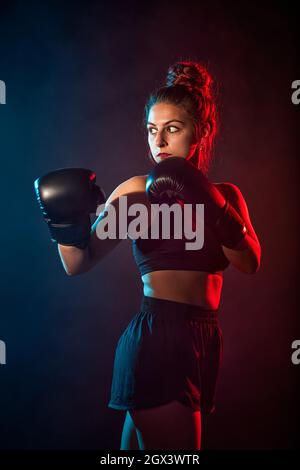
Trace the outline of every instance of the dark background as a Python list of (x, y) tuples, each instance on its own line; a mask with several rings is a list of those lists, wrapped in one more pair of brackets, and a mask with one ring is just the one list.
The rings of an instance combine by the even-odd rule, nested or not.
[(98, 182), (108, 194), (119, 184), (133, 175), (146, 174), (150, 169), (146, 139), (141, 126), (144, 106), (149, 93), (163, 81), (170, 63), (183, 59), (203, 61), (216, 79), (221, 122), (210, 178), (214, 181), (230, 181), (240, 188), (247, 202), (252, 221), (262, 245), (262, 265), (257, 275), (246, 275), (231, 267), (225, 271), (220, 314), (224, 337), (224, 359), (218, 388), (216, 413), (204, 420), (203, 447), (210, 449), (285, 449), (298, 446), (297, 416), (299, 391), (295, 389), (300, 367), (291, 363), (291, 341), (300, 338), (298, 298), (298, 160), (296, 127), (299, 123), (300, 106), (291, 103), (291, 82), (300, 78), (297, 68), (296, 31), (296, 13), (287, 2), (278, 5), (258, 2), (174, 1), (144, 2), (133, 1), (117, 2), (0, 2), (0, 77), (7, 85), (7, 104), (0, 106), (1, 202), (1, 302), (0, 337), (7, 346), (7, 364), (0, 367), (0, 449), (118, 449), (125, 412), (108, 409), (114, 352), (118, 338), (139, 307), (142, 287), (128, 241), (122, 243), (90, 272), (78, 277), (67, 277), (35, 200), (32, 181), (55, 168), (80, 166), (96, 170)]

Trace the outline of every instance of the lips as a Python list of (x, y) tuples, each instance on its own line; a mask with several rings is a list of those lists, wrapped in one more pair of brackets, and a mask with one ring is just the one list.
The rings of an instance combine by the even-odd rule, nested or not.
[(172, 154), (164, 153), (159, 153), (158, 156), (162, 158), (170, 156)]

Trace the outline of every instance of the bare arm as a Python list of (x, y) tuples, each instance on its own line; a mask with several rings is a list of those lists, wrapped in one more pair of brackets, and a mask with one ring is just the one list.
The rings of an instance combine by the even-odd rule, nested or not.
[[(102, 239), (98, 239), (97, 231), (102, 229), (99, 224), (105, 225), (105, 219), (103, 216), (105, 209), (98, 217), (92, 226), (90, 240), (88, 246), (83, 250), (76, 247), (58, 245), (59, 254), (66, 273), (71, 276), (82, 274), (90, 270), (102, 259), (116, 247), (123, 239), (118, 238), (114, 239), (110, 238)], [(127, 195), (128, 207), (132, 204), (138, 202), (146, 202), (145, 189), (145, 179), (140, 176), (135, 176), (122, 183), (114, 190), (106, 201), (105, 208), (112, 203), (116, 210), (116, 220), (119, 221), (119, 197)], [(118, 223), (116, 233), (118, 234)]]
[(80, 249), (76, 247), (57, 244), (58, 248), (58, 251), (61, 261), (66, 273), (71, 276), (72, 275), (79, 274), (79, 272), (86, 271), (89, 265), (90, 259), (89, 248), (87, 247), (84, 249)]
[(232, 265), (242, 272), (249, 274), (253, 274), (257, 272), (260, 266), (261, 252), (261, 247), (257, 236), (252, 225), (245, 200), (240, 190), (236, 185), (229, 183), (222, 183), (217, 185), (217, 187), (220, 191), (228, 200), (241, 216), (245, 222), (248, 232), (245, 238), (236, 249), (230, 249), (224, 246), (222, 246), (223, 251), (228, 260), (232, 263)]

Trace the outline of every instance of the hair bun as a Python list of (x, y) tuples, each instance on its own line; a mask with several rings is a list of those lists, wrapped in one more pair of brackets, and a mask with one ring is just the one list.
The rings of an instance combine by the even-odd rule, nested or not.
[(169, 67), (166, 80), (166, 86), (183, 85), (189, 88), (193, 89), (197, 88), (206, 94), (209, 90), (209, 88), (212, 82), (212, 78), (206, 69), (202, 64), (196, 62), (186, 61), (181, 61), (183, 62), (178, 62), (173, 65)]

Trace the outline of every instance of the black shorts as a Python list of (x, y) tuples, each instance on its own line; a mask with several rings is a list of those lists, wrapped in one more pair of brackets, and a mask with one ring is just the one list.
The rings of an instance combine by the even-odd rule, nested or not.
[(195, 410), (200, 410), (205, 414), (210, 414), (214, 409), (214, 402), (217, 378), (222, 355), (222, 333), (218, 323), (218, 311), (205, 309), (189, 304), (143, 296), (140, 310), (132, 319), (119, 339), (115, 353), (111, 391), (111, 395), (108, 407), (121, 410), (150, 408), (166, 404), (171, 401), (177, 400)]

